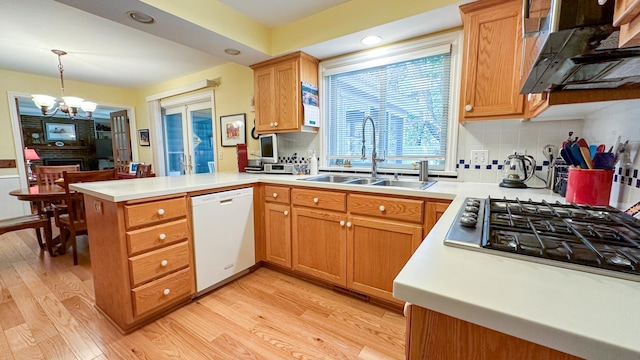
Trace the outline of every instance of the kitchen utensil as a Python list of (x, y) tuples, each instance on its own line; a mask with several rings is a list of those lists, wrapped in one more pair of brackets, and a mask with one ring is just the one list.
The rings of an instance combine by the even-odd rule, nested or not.
[(536, 164), (535, 159), (529, 155), (524, 155), (512, 154), (505, 160), (504, 167), (504, 178), (498, 186), (512, 188), (525, 188), (529, 187), (524, 183), (534, 176)]
[(566, 149), (561, 149), (560, 153), (562, 158), (563, 158), (568, 165), (573, 165), (573, 160), (570, 155), (567, 151)]
[(589, 145), (589, 150), (590, 158), (593, 159), (597, 151), (598, 145), (597, 145), (591, 144), (593, 145)]
[(563, 149), (565, 152), (565, 154), (569, 160), (568, 163), (570, 165), (576, 166), (580, 166), (580, 163), (574, 157), (572, 153), (571, 148), (572, 142), (566, 142)]
[(613, 169), (615, 162), (615, 155), (610, 152), (604, 152), (600, 153), (596, 153), (596, 154), (593, 160), (593, 165), (594, 169), (598, 169), (609, 170)]
[(591, 158), (590, 152), (588, 148), (584, 147), (580, 147), (580, 150), (583, 158), (586, 164), (588, 169), (593, 169), (593, 164)]
[(599, 144), (596, 149), (596, 152), (604, 152), (606, 148), (604, 144)]
[(582, 138), (581, 138), (577, 140), (577, 143), (581, 146), (579, 147), (584, 147), (588, 149), (589, 148), (589, 144)]
[(578, 143), (573, 143), (570, 147), (570, 149), (571, 155), (576, 163), (577, 164), (583, 169), (587, 169), (587, 165), (583, 157), (582, 153), (580, 149), (581, 149)]

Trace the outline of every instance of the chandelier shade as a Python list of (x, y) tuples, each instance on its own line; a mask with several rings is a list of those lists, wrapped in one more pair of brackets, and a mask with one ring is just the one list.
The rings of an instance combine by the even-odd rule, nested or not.
[[(65, 51), (53, 49), (52, 52), (57, 55), (59, 64), (58, 66), (60, 77), (62, 96), (62, 101), (60, 101), (55, 97), (49, 95), (39, 94), (32, 95), (32, 99), (36, 106), (38, 106), (44, 116), (54, 116), (59, 111), (66, 114), (73, 120), (78, 114), (78, 109), (81, 109), (85, 113), (84, 118), (91, 119), (93, 113), (97, 107), (97, 103), (89, 101), (84, 101), (83, 98), (71, 96), (65, 96), (64, 91), (64, 79), (63, 74), (64, 68), (61, 62), (61, 56), (68, 54)], [(59, 106), (54, 108), (54, 107), (57, 102), (59, 102)]]

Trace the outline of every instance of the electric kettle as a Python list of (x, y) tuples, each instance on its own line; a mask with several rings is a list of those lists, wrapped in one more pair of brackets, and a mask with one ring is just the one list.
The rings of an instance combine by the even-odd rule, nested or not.
[(515, 188), (527, 188), (526, 182), (534, 176), (536, 164), (535, 159), (529, 155), (524, 155), (512, 154), (505, 160), (504, 167), (504, 177), (502, 181), (499, 185), (500, 187)]

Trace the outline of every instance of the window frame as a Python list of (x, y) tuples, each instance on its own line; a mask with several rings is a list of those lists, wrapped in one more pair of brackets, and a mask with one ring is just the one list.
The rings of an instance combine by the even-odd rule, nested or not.
[[(463, 34), (461, 30), (429, 36), (415, 40), (380, 47), (319, 62), (319, 93), (322, 94), (320, 110), (321, 126), (319, 130), (321, 154), (325, 154), (327, 149), (326, 104), (322, 104), (322, 99), (328, 99), (326, 92), (327, 90), (326, 77), (334, 74), (347, 72), (425, 57), (442, 53), (443, 47), (450, 47), (451, 53), (450, 90), (448, 129), (445, 160), (445, 169), (441, 171), (430, 171), (430, 173), (449, 176), (457, 175), (456, 168), (459, 116), (460, 82), (462, 67), (462, 54)], [(326, 158), (322, 157), (319, 166), (325, 170), (343, 170), (343, 167), (328, 166)], [(407, 174), (418, 173), (418, 170), (387, 168), (391, 171)], [(379, 164), (379, 171), (385, 172), (384, 164)], [(355, 171), (368, 171), (368, 169), (351, 168)]]

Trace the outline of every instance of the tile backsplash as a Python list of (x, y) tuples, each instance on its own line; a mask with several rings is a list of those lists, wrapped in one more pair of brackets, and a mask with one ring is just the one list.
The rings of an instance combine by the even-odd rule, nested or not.
[[(582, 136), (584, 122), (580, 120), (542, 121), (498, 120), (488, 121), (468, 122), (464, 125), (459, 125), (459, 129), (457, 163), (458, 179), (464, 181), (472, 181), (490, 183), (499, 183), (503, 177), (503, 165), (506, 158), (517, 151), (534, 157), (537, 165), (535, 174), (546, 180), (549, 165), (544, 156), (542, 150), (545, 145), (550, 144), (560, 147), (561, 142), (567, 139), (569, 131), (573, 131), (574, 136)], [(471, 165), (471, 150), (489, 150), (489, 166), (477, 166)], [(544, 187), (546, 183), (535, 177), (526, 184), (535, 187)]]

